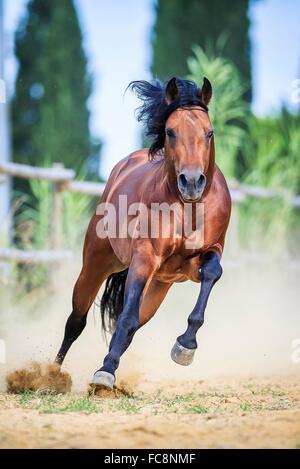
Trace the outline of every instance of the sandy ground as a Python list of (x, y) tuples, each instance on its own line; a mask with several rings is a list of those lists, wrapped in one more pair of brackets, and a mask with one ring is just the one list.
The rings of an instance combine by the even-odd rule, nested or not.
[(0, 338), (6, 349), (5, 361), (0, 364), (0, 448), (243, 448), (295, 448), (300, 446), (300, 344), (299, 277), (297, 273), (280, 265), (260, 267), (251, 264), (242, 268), (225, 265), (223, 278), (215, 287), (208, 306), (204, 325), (198, 333), (198, 348), (193, 364), (182, 368), (171, 361), (170, 352), (176, 338), (185, 330), (188, 313), (192, 310), (199, 293), (199, 285), (189, 283), (174, 286), (154, 318), (138, 332), (130, 348), (123, 356), (117, 376), (118, 382), (125, 380), (133, 390), (133, 397), (122, 395), (118, 398), (87, 398), (87, 385), (94, 371), (100, 367), (108, 348), (101, 334), (98, 307), (91, 310), (85, 331), (72, 347), (62, 369), (70, 374), (73, 382), (72, 393), (58, 396), (27, 393), (12, 395), (6, 393), (5, 378), (8, 373), (33, 361), (52, 362), (60, 344), (66, 319), (70, 311), (72, 289), (79, 267), (60, 277), (59, 287), (49, 296), (42, 295), (38, 302), (35, 296), (26, 300), (14, 298), (7, 302), (1, 292)]
[(42, 395), (38, 393), (27, 393), (19, 395), (0, 394), (0, 448), (216, 448), (300, 448), (300, 382), (298, 376), (259, 378), (194, 380), (189, 382), (150, 382), (140, 376), (134, 387), (133, 395), (113, 395), (106, 397), (88, 397), (86, 393), (72, 393), (64, 395)]

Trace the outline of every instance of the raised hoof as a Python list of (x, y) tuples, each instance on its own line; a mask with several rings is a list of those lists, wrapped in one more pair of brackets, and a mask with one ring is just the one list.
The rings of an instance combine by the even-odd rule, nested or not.
[(111, 390), (113, 389), (115, 382), (115, 377), (111, 373), (104, 371), (97, 371), (93, 376), (91, 383), (90, 382), (91, 387), (96, 388), (105, 388)]
[(191, 364), (193, 361), (194, 356), (195, 352), (196, 349), (188, 349), (184, 347), (177, 341), (176, 341), (171, 351), (171, 357), (174, 362), (183, 366), (187, 366)]

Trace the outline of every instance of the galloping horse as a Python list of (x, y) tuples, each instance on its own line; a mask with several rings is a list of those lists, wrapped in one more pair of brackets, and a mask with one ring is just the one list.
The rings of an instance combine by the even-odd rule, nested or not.
[[(82, 332), (86, 324), (87, 314), (102, 284), (106, 280), (105, 290), (101, 302), (102, 325), (105, 331), (108, 326), (113, 333), (108, 352), (101, 367), (93, 376), (91, 383), (94, 387), (106, 387), (112, 389), (115, 382), (115, 372), (119, 365), (120, 358), (130, 344), (136, 331), (146, 323), (156, 312), (173, 283), (189, 280), (200, 283), (200, 292), (195, 306), (188, 318), (187, 330), (178, 337), (171, 352), (172, 359), (178, 364), (187, 365), (191, 363), (197, 346), (196, 334), (204, 321), (204, 313), (212, 287), (222, 274), (220, 262), (231, 211), (231, 199), (225, 179), (215, 162), (214, 135), (207, 108), (212, 95), (212, 88), (208, 79), (204, 78), (201, 89), (194, 82), (174, 77), (166, 83), (141, 81), (132, 82), (129, 86), (142, 101), (137, 118), (145, 123), (147, 135), (153, 138), (150, 148), (137, 151), (120, 161), (113, 169), (101, 198), (100, 203), (91, 220), (86, 234), (83, 252), (83, 266), (73, 291), (73, 310), (66, 323), (64, 339), (55, 361), (61, 365), (71, 345)], [(202, 237), (202, 243), (187, 244), (189, 235), (177, 231), (178, 213), (169, 219), (170, 234), (165, 235), (159, 227), (155, 236), (148, 233), (138, 236), (143, 220), (135, 218), (133, 211), (121, 216), (120, 201), (125, 195), (128, 204), (144, 214), (144, 220), (149, 221), (153, 204), (156, 208), (162, 204), (188, 209), (195, 232)], [(134, 223), (133, 235), (123, 231), (124, 222)], [(102, 232), (111, 219), (116, 224), (105, 237)], [(199, 227), (197, 220), (198, 212), (204, 214), (204, 223)], [(106, 217), (109, 205), (115, 208), (114, 217)]]

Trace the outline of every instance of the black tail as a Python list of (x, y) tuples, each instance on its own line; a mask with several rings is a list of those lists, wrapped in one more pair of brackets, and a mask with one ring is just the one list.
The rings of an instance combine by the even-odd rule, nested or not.
[(121, 313), (123, 308), (125, 287), (126, 279), (127, 279), (128, 269), (125, 270), (118, 273), (111, 274), (106, 281), (105, 288), (104, 292), (101, 299), (100, 306), (102, 325), (104, 332), (113, 332), (115, 328), (116, 323)]

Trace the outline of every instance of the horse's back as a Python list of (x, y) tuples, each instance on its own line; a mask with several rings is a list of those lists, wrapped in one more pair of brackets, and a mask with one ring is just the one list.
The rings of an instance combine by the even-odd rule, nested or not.
[(130, 173), (136, 170), (140, 166), (146, 164), (148, 161), (148, 149), (144, 148), (132, 153), (122, 159), (116, 164), (112, 170), (107, 183), (114, 182), (121, 176), (125, 174)]

